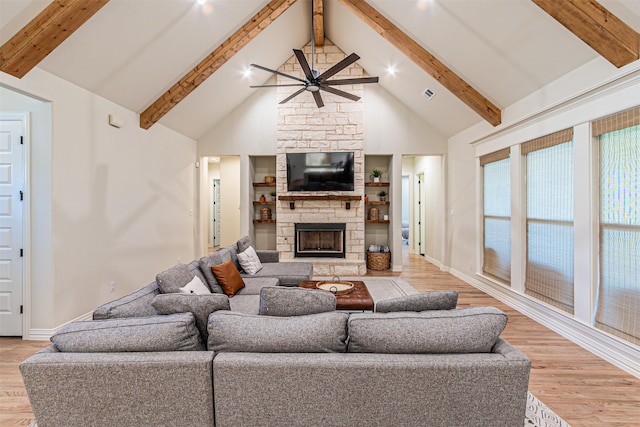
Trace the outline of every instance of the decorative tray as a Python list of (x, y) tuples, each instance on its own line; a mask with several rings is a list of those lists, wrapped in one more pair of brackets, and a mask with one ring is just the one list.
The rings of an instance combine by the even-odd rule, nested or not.
[(341, 295), (351, 293), (354, 289), (354, 285), (352, 282), (344, 281), (319, 281), (316, 286), (319, 289), (331, 292), (335, 295)]

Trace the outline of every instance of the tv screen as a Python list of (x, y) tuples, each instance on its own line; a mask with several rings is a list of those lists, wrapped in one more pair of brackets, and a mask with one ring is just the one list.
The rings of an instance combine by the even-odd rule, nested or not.
[(354, 152), (315, 152), (313, 153), (287, 153), (287, 187), (288, 191), (354, 191)]

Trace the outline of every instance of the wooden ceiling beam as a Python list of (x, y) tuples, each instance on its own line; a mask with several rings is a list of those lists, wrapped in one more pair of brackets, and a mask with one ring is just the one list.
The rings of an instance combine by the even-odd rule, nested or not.
[(25, 26), (0, 48), (0, 71), (21, 78), (37, 65), (108, 2), (110, 0), (55, 0)]
[(640, 58), (640, 35), (595, 0), (531, 0), (538, 6), (611, 63), (619, 68)]
[(297, 0), (272, 0), (262, 9), (204, 59), (194, 68), (185, 75), (146, 109), (140, 115), (140, 128), (148, 129), (180, 102), (230, 59), (291, 6)]
[(366, 23), (386, 40), (403, 53), (484, 119), (494, 126), (501, 124), (501, 110), (482, 95), (415, 41), (363, 0), (340, 0), (340, 2)]
[(324, 46), (324, 40), (325, 36), (324, 31), (324, 19), (323, 4), (323, 0), (313, 0), (313, 23), (315, 46)]

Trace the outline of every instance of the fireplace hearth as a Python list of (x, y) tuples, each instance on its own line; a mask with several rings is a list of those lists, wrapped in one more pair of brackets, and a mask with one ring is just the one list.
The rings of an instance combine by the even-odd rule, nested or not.
[(295, 234), (294, 257), (322, 257), (345, 258), (345, 237), (346, 223), (295, 223)]

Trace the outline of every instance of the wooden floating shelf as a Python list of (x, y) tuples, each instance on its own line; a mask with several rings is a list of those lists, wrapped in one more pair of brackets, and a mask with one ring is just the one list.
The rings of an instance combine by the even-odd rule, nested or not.
[(276, 222), (276, 220), (274, 219), (268, 220), (264, 220), (254, 219), (253, 222), (255, 224), (275, 224)]
[(255, 206), (260, 205), (275, 205), (276, 203), (276, 201), (267, 201), (263, 202), (257, 201), (253, 201), (253, 205)]
[(390, 202), (388, 201), (368, 201), (367, 204), (370, 205), (390, 205)]
[(314, 200), (339, 201), (354, 201), (361, 200), (363, 196), (357, 195), (352, 196), (348, 195), (298, 195), (290, 196), (285, 195), (281, 196), (278, 196), (278, 199), (283, 201)]
[(389, 187), (391, 183), (387, 182), (365, 182), (365, 187)]
[(390, 222), (390, 220), (365, 220), (365, 223), (370, 224), (389, 224)]
[(289, 206), (291, 210), (295, 209), (295, 201), (346, 201), (345, 209), (349, 210), (351, 206), (351, 201), (358, 201), (362, 199), (362, 196), (358, 195), (352, 195), (354, 196), (346, 195), (298, 195), (288, 196), (284, 195), (282, 196), (278, 196), (278, 199), (282, 201), (289, 201)]
[(253, 186), (256, 187), (275, 187), (276, 185), (275, 181), (274, 183), (255, 182), (254, 183), (253, 181)]

